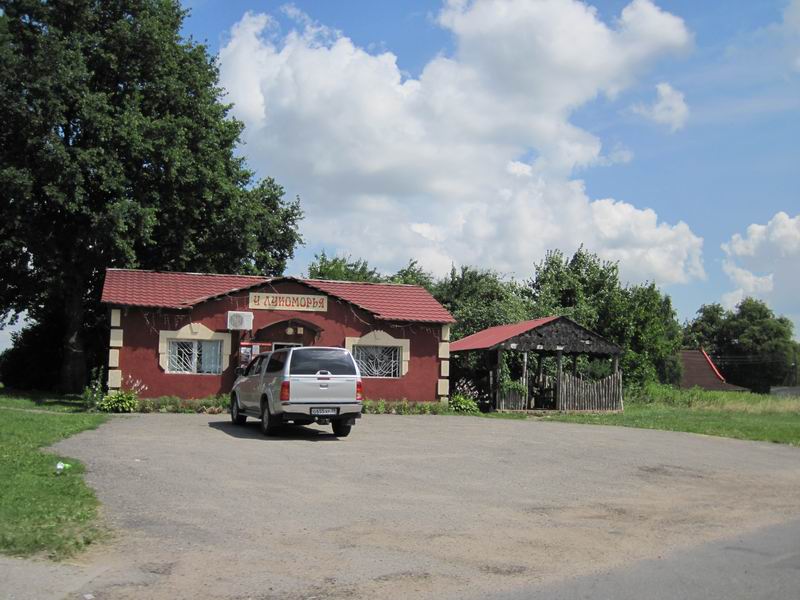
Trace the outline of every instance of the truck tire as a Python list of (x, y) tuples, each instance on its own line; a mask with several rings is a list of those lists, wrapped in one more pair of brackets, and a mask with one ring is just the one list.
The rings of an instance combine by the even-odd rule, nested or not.
[(236, 395), (235, 394), (231, 396), (230, 410), (231, 420), (234, 424), (239, 425), (244, 425), (247, 419), (247, 416), (241, 413), (239, 409), (238, 402)]
[(274, 418), (269, 411), (268, 404), (265, 400), (262, 404), (262, 416), (261, 427), (262, 431), (265, 436), (273, 436), (276, 434), (278, 427), (274, 422)]
[(333, 430), (333, 434), (338, 437), (347, 437), (350, 433), (352, 426), (343, 421), (339, 420), (340, 421), (333, 421), (332, 426)]

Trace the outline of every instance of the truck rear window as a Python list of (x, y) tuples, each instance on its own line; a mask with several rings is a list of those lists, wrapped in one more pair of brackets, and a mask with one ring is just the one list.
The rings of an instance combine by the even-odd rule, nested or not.
[(354, 362), (350, 354), (344, 350), (307, 348), (293, 351), (291, 357), (290, 374), (299, 375), (313, 375), (321, 371), (327, 371), (334, 375), (355, 375), (356, 371)]

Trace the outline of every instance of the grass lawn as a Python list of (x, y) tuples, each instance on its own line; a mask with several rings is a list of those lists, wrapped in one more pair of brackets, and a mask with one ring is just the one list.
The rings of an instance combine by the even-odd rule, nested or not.
[(72, 398), (60, 396), (34, 393), (27, 393), (23, 395), (0, 392), (0, 408), (13, 408), (24, 409), (45, 410), (63, 412), (81, 412), (85, 410), (83, 402), (80, 398)]
[[(104, 533), (96, 523), (98, 502), (93, 492), (83, 481), (83, 466), (77, 461), (40, 450), (61, 439), (100, 425), (108, 417), (98, 414), (63, 414), (63, 408), (58, 412), (31, 412), (12, 409), (17, 408), (35, 408), (35, 401), (28, 400), (29, 406), (20, 398), (0, 396), (0, 511), (0, 552), (15, 555), (27, 555), (43, 553), (53, 558), (60, 558), (74, 553), (100, 537)], [(60, 460), (73, 466), (60, 475), (55, 475), (55, 465)]]
[(775, 442), (800, 446), (800, 397), (779, 397), (746, 393), (726, 392), (706, 392), (698, 390), (678, 390), (664, 386), (652, 385), (626, 399), (624, 413), (558, 414), (537, 417), (544, 420), (633, 427), (687, 432), (742, 439)]

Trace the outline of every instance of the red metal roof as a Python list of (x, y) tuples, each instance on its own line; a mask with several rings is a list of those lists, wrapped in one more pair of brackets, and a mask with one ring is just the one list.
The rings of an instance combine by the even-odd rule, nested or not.
[(269, 278), (253, 276), (168, 272), (125, 269), (107, 269), (101, 301), (105, 303), (120, 305), (158, 307), (178, 309), (186, 309), (208, 298), (267, 282)]
[(354, 304), (374, 314), (379, 318), (384, 320), (441, 323), (452, 323), (456, 320), (427, 290), (419, 286), (399, 284), (369, 283), (311, 279), (299, 279), (305, 284)]
[(441, 323), (451, 323), (455, 320), (446, 309), (424, 288), (412, 285), (384, 284), (304, 279), (286, 277), (271, 278), (256, 276), (164, 272), (124, 269), (107, 269), (101, 301), (110, 304), (128, 306), (139, 306), (186, 309), (214, 297), (281, 280), (294, 280), (358, 306), (384, 320)]
[(492, 348), (499, 344), (504, 342), (509, 339), (537, 328), (558, 318), (558, 316), (551, 316), (542, 318), (510, 324), (491, 327), (456, 341), (450, 345), (451, 352), (487, 349)]

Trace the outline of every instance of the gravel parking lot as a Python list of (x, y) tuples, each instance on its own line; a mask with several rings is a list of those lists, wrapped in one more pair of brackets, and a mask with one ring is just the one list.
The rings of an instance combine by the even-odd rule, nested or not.
[(224, 415), (142, 415), (121, 418), (57, 444), (58, 451), (86, 462), (88, 481), (104, 504), (103, 516), (116, 533), (111, 541), (64, 565), (4, 558), (0, 563), (0, 582), (11, 598), (170, 598), (482, 598), (548, 590), (601, 573), (640, 568), (649, 561), (673, 557), (800, 518), (800, 449), (679, 433), (555, 423), (433, 416), (366, 415), (348, 439), (337, 440), (324, 428), (300, 428), (277, 438), (263, 438), (254, 422), (235, 428)]

